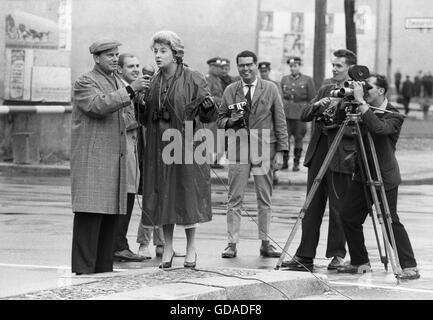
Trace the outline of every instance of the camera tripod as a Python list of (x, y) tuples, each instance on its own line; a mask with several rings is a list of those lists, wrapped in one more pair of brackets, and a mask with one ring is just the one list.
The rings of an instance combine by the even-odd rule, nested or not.
[[(277, 271), (281, 266), (283, 261), (293, 239), (318, 188), (344, 135), (345, 128), (350, 128), (352, 135), (356, 136), (355, 138), (361, 157), (357, 156), (364, 187), (364, 192), (367, 203), (368, 211), (372, 221), (381, 261), (384, 265), (386, 272), (388, 269), (388, 253), (389, 253), (392, 270), (396, 277), (398, 284), (402, 271), (399, 261), (397, 251), (395, 240), (391, 224), (391, 218), (377, 156), (371, 134), (367, 131), (366, 135), (370, 154), (372, 155), (373, 168), (370, 168), (360, 126), (360, 113), (355, 113), (354, 109), (357, 105), (352, 105), (346, 114), (346, 118), (342, 123), (333, 141), (321, 167), (306, 197), (304, 204), (299, 213), (298, 217), (285, 245), (282, 253), (275, 268)], [(373, 213), (371, 199), (373, 200), (374, 206), (381, 228), (385, 250), (383, 254), (381, 247), (379, 237), (376, 226), (375, 218)], [(384, 213), (383, 214), (379, 201), (379, 197), (381, 198)]]

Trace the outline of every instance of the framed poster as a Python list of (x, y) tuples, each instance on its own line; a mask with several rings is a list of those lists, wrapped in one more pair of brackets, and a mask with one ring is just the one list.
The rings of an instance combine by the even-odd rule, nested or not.
[(291, 17), (291, 32), (294, 33), (303, 33), (304, 31), (304, 13), (302, 12), (292, 12)]

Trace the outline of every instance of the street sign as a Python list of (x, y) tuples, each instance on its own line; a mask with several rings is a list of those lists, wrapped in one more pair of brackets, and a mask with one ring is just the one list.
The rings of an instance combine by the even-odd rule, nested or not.
[(433, 29), (433, 17), (414, 17), (412, 18), (406, 18), (405, 21), (405, 28), (408, 29)]

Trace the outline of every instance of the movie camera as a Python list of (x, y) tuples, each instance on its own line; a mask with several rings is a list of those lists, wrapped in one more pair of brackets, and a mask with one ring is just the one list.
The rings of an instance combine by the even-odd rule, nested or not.
[(364, 95), (372, 88), (366, 81), (370, 76), (370, 73), (368, 67), (361, 65), (354, 65), (349, 68), (348, 73), (351, 80), (345, 81), (342, 88), (337, 88), (330, 91), (329, 96), (331, 99), (330, 105), (326, 108), (318, 119), (320, 121), (329, 129), (338, 127), (346, 117), (346, 113), (354, 113), (358, 105), (354, 100), (354, 81), (358, 81), (362, 83)]

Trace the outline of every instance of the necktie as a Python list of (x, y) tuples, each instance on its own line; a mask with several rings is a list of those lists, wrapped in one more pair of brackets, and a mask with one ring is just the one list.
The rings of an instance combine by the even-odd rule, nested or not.
[(251, 89), (252, 85), (251, 84), (247, 84), (248, 90), (245, 96), (248, 104), (248, 107), (250, 110), (252, 102), (251, 95)]

